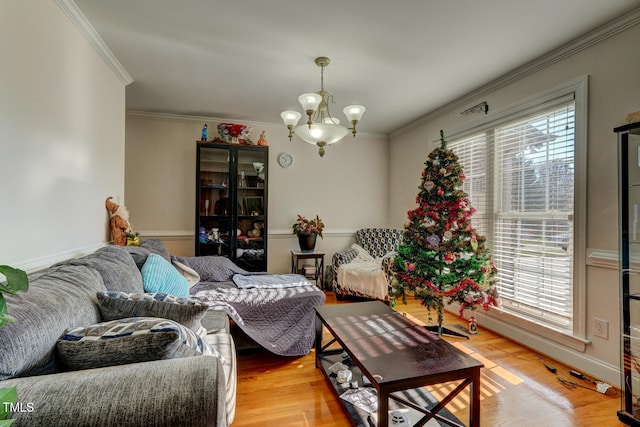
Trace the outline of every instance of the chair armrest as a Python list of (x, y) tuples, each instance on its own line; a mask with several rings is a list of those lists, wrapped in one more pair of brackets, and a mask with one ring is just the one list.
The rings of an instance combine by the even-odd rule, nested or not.
[(349, 263), (357, 258), (358, 252), (355, 248), (349, 248), (342, 251), (335, 253), (332, 258), (332, 263), (333, 277), (332, 284), (334, 292), (336, 292), (338, 288), (337, 280), (338, 274), (338, 269), (341, 265)]
[(384, 256), (382, 260), (381, 266), (386, 278), (387, 278), (387, 281), (390, 281), (390, 268), (392, 260), (394, 259), (397, 254), (398, 253), (392, 252)]
[(0, 388), (16, 386), (19, 402), (24, 410), (11, 413), (10, 417), (16, 418), (13, 427), (24, 426), (115, 426), (227, 426), (225, 406), (225, 385), (222, 364), (217, 358), (210, 356), (191, 357), (147, 362), (38, 376), (11, 379), (0, 382)]

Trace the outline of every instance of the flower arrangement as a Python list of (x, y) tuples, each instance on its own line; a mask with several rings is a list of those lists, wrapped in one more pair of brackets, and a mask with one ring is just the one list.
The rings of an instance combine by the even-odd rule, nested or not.
[(222, 140), (226, 142), (234, 142), (234, 138), (239, 143), (245, 144), (249, 143), (249, 135), (251, 134), (252, 128), (248, 126), (240, 124), (226, 123), (220, 123), (217, 127), (219, 133)]
[(293, 234), (311, 234), (315, 233), (323, 239), (322, 232), (325, 226), (321, 219), (320, 219), (318, 215), (314, 218), (310, 220), (298, 214), (298, 217), (296, 221), (292, 226)]

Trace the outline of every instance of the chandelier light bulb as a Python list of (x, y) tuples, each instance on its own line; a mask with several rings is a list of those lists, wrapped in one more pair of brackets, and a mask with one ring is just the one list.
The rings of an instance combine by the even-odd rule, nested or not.
[(316, 126), (312, 126), (309, 133), (312, 137), (319, 140), (322, 138), (323, 134), (323, 130), (320, 128)]

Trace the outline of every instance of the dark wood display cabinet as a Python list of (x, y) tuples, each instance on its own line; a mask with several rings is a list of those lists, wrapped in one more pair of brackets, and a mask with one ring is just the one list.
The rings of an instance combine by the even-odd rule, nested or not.
[(267, 242), (268, 147), (222, 143), (197, 143), (196, 200), (196, 231), (195, 256), (215, 255), (228, 257), (240, 267), (250, 271), (267, 271)]
[(621, 328), (621, 385), (622, 391), (621, 409), (618, 413), (618, 419), (630, 426), (640, 426), (640, 264), (640, 122), (615, 128), (618, 143), (619, 215), (619, 269)]

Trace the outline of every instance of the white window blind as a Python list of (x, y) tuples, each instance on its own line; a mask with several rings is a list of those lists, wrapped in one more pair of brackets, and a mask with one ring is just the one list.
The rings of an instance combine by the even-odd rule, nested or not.
[(572, 96), (554, 100), (503, 119), (466, 136), (449, 140), (449, 146), (458, 156), (467, 178), (463, 188), (477, 212), (471, 220), (475, 228), (487, 237), (492, 256), (498, 268), (498, 288), (503, 309), (540, 324), (571, 332), (573, 325), (573, 281), (575, 146), (575, 102)]

